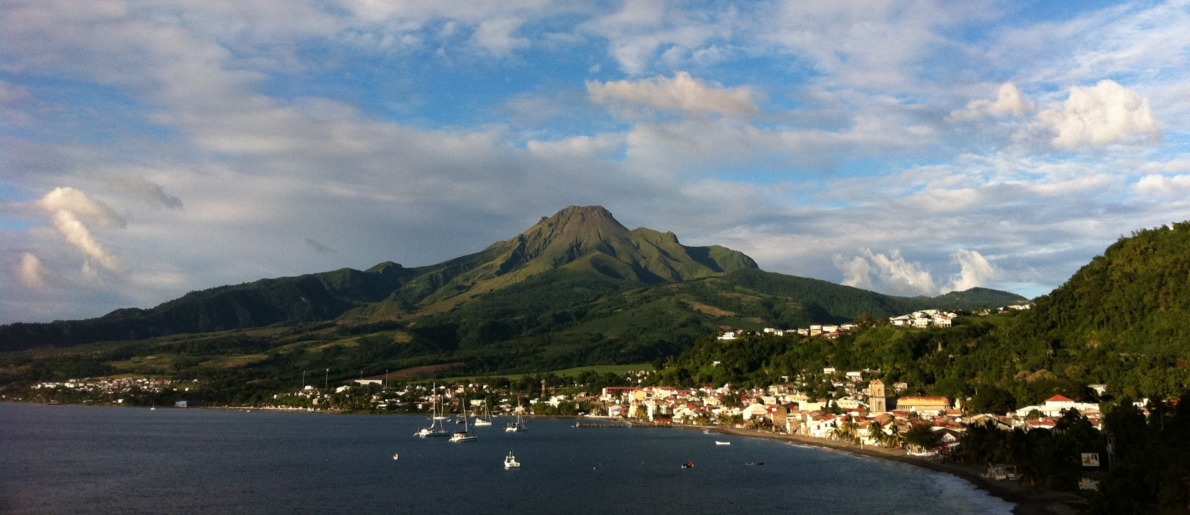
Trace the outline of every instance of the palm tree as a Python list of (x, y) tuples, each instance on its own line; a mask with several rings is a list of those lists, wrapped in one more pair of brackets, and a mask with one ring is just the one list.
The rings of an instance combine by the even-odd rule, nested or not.
[(875, 420), (871, 420), (868, 426), (868, 438), (880, 446), (884, 446), (888, 435), (884, 432), (883, 428), (879, 422)]
[(858, 440), (857, 425), (849, 415), (843, 417), (843, 422), (840, 428), (842, 439), (851, 443), (856, 443)]
[(905, 438), (904, 434), (901, 430), (901, 427), (894, 422), (891, 422), (888, 437), (889, 447), (898, 448), (903, 447)]

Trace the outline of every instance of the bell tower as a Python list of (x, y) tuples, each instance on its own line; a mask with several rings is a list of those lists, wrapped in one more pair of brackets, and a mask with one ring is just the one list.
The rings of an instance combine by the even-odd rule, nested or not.
[(870, 382), (868, 389), (869, 399), (869, 408), (871, 412), (876, 413), (887, 412), (887, 402), (884, 383), (878, 379), (875, 379)]

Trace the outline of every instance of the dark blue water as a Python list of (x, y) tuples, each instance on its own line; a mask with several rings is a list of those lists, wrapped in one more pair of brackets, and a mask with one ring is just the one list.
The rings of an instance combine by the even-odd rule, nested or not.
[[(524, 433), (504, 433), (501, 418), (491, 427), (472, 428), (479, 441), (454, 444), (441, 439), (418, 439), (411, 436), (427, 419), (407, 416), (365, 416), (186, 409), (148, 409), (0, 404), (0, 511), (11, 513), (359, 513), (481, 514), (636, 513), (646, 514), (811, 513), (1008, 513), (1011, 505), (987, 495), (962, 480), (907, 465), (767, 440), (705, 435), (697, 431), (673, 429), (581, 429), (564, 420), (533, 420)], [(513, 450), (523, 468), (504, 471), (502, 458)], [(731, 446), (715, 446), (715, 440), (731, 440)], [(695, 468), (680, 468), (689, 459)], [(745, 465), (762, 459), (764, 466)]]

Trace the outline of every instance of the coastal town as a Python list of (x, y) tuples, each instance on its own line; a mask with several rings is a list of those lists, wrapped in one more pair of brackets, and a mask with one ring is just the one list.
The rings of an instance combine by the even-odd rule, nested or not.
[[(1058, 394), (1029, 405), (979, 411), (971, 399), (919, 394), (921, 387), (901, 381), (884, 383), (882, 370), (829, 368), (795, 371), (768, 385), (709, 384), (695, 387), (676, 387), (657, 383), (657, 371), (649, 367), (619, 371), (615, 376), (594, 374), (424, 380), (402, 380), (386, 375), (331, 382), (326, 374), (302, 372), (299, 386), (244, 405), (220, 405), (202, 402), (204, 385), (201, 379), (130, 377), (83, 378), (34, 384), (19, 397), (8, 394), (1, 400), (127, 406), (227, 408), (305, 412), (427, 414), (437, 405), (452, 417), (575, 417), (577, 427), (616, 427), (631, 426), (689, 428), (744, 436), (779, 439), (912, 463), (961, 476), (1002, 497), (1056, 509), (1085, 502), (1080, 495), (1035, 487), (1034, 478), (1010, 463), (970, 460), (976, 453), (964, 452), (963, 443), (980, 440), (969, 432), (995, 432), (1010, 440), (1013, 434), (1058, 433), (1077, 423), (1100, 432), (1105, 418), (1098, 402), (1083, 402)], [(784, 330), (770, 328), (754, 331), (724, 328), (714, 339), (722, 345), (735, 345), (754, 337), (799, 338), (804, 342), (829, 341), (857, 328), (853, 323)], [(1083, 470), (1075, 479), (1078, 489), (1089, 494), (1099, 489), (1103, 470), (1112, 460), (1110, 447), (1077, 453)], [(911, 330), (930, 328), (945, 330), (961, 315), (941, 310), (928, 310), (889, 318), (886, 324)], [(1090, 384), (1085, 387), (1099, 398), (1108, 393), (1109, 385)], [(1143, 399), (1134, 403), (1135, 409), (1148, 417), (1149, 403)], [(1028, 310), (1028, 304), (1004, 309)], [(322, 379), (313, 385), (306, 379)]]
[[(489, 411), (498, 416), (534, 415), (596, 417), (652, 426), (720, 428), (811, 439), (826, 444), (882, 449), (924, 459), (947, 460), (954, 455), (966, 428), (976, 425), (1007, 431), (1052, 430), (1064, 416), (1075, 413), (1100, 430), (1102, 417), (1098, 403), (1079, 402), (1057, 394), (1040, 403), (998, 413), (983, 413), (970, 410), (965, 399), (907, 394), (910, 385), (903, 382), (886, 384), (879, 379), (880, 370), (844, 370), (826, 367), (782, 377), (786, 382), (748, 389), (729, 384), (684, 388), (648, 384), (652, 370), (627, 371), (615, 387), (567, 381), (563, 378), (542, 379), (531, 387), (524, 380), (514, 385), (511, 381), (389, 382), (388, 377), (355, 379), (341, 384), (303, 385), (292, 391), (279, 393), (250, 407), (260, 409), (311, 411), (424, 413), (436, 399), (449, 399), (450, 410), (458, 416)], [(174, 399), (172, 406), (187, 407), (201, 404), (184, 398), (192, 389), (201, 389), (201, 381), (154, 378), (93, 378), (35, 384), (29, 391), (33, 400), (124, 405), (158, 405), (154, 399)], [(949, 328), (957, 314), (939, 310), (927, 310), (888, 318), (892, 326)], [(854, 324), (820, 325), (786, 331), (766, 327), (761, 333), (831, 339), (855, 328)], [(830, 397), (813, 396), (803, 386), (817, 382), (829, 383)], [(716, 339), (727, 342), (747, 337), (747, 331), (725, 330)], [(1015, 474), (988, 469), (993, 479), (1016, 479)], [(1091, 389), (1103, 395), (1108, 385), (1087, 385)], [(1088, 465), (1098, 465), (1103, 456), (1087, 456)], [(1093, 480), (1080, 483), (1085, 490), (1097, 488)], [(1006, 309), (1028, 309), (1028, 304)], [(1143, 400), (1136, 407), (1146, 409)]]

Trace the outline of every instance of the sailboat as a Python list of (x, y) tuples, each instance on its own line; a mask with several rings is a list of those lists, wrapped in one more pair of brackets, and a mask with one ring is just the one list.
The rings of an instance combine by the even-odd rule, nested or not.
[(526, 430), (524, 426), (523, 415), (523, 409), (519, 407), (517, 409), (517, 419), (515, 423), (507, 425), (504, 431), (509, 432), (522, 432)]
[[(465, 408), (462, 417), (461, 417), (464, 427), (462, 431), (454, 433), (449, 440), (449, 441), (453, 443), (468, 442), (478, 440), (477, 436), (468, 434), (467, 418)], [(466, 406), (465, 398), (462, 405)]]
[(434, 437), (447, 437), (452, 435), (443, 427), (443, 422), (446, 417), (439, 407), (440, 403), (437, 395), (432, 396), (431, 405), (431, 423), (429, 427), (421, 429), (414, 434), (415, 437), (425, 438)]
[(473, 425), (477, 426), (492, 426), (491, 417), (487, 407), (486, 400), (483, 405), (484, 407), (484, 413), (482, 418), (477, 416)]

